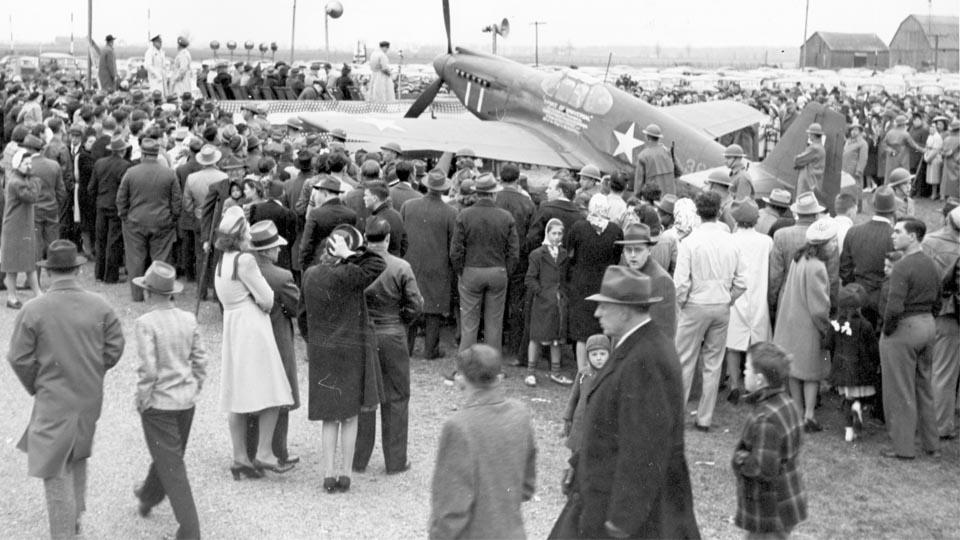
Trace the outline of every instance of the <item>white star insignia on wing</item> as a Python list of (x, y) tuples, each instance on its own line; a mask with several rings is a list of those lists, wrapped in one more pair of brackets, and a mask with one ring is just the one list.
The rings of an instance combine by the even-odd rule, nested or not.
[(635, 123), (631, 123), (629, 128), (624, 133), (614, 130), (614, 134), (617, 139), (617, 146), (612, 155), (615, 157), (620, 154), (624, 154), (628, 162), (632, 164), (633, 150), (642, 145), (642, 141), (639, 140), (634, 136), (636, 125)]
[(382, 132), (388, 129), (390, 129), (403, 132), (405, 129), (397, 125), (395, 120), (374, 117), (361, 120), (361, 121), (372, 125)]

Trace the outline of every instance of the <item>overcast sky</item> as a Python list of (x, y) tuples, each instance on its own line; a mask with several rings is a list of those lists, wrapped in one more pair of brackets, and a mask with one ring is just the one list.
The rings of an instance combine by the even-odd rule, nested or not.
[[(453, 44), (488, 47), (490, 35), (481, 33), (481, 27), (507, 17), (512, 25), (510, 39), (500, 40), (501, 52), (509, 54), (510, 46), (532, 48), (534, 37), (531, 21), (546, 21), (540, 28), (541, 47), (570, 44), (574, 47), (613, 45), (639, 45), (671, 47), (739, 46), (746, 45), (799, 47), (803, 34), (804, 0), (592, 0), (572, 3), (552, 0), (451, 0)], [(148, 31), (161, 34), (172, 51), (177, 33), (189, 31), (195, 47), (206, 48), (211, 39), (262, 42), (276, 41), (285, 50), (290, 42), (292, 0), (94, 0), (93, 35), (98, 44), (110, 32), (128, 44), (144, 43)], [(330, 41), (334, 50), (352, 50), (359, 39), (372, 46), (381, 39), (391, 40), (396, 48), (432, 50), (444, 43), (441, 0), (342, 0), (345, 12), (339, 20), (331, 20)], [(956, 0), (825, 0), (810, 0), (809, 31), (874, 32), (887, 43), (908, 13), (927, 13), (959, 15), (960, 5)], [(74, 15), (73, 32), (78, 37), (86, 34), (87, 16), (85, 0), (4, 0), (0, 9), (0, 43), (9, 42), (11, 27), (15, 41), (46, 41), (71, 34), (71, 9)], [(317, 49), (323, 46), (324, 0), (300, 0), (297, 4), (296, 46)]]

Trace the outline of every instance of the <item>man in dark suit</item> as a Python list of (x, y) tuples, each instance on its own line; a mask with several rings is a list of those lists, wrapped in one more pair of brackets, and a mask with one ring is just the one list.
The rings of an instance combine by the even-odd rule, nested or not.
[(651, 323), (650, 307), (664, 299), (655, 295), (650, 277), (624, 266), (610, 266), (606, 270), (599, 293), (586, 298), (598, 303), (596, 315), (605, 334), (614, 339), (615, 347), (609, 362), (596, 377), (588, 393), (582, 449), (577, 458), (575, 490), (579, 497), (571, 497), (569, 504), (579, 500), (582, 505), (575, 531), (567, 531), (560, 537), (599, 538), (700, 538), (694, 512), (690, 480), (684, 453), (684, 413), (680, 365), (673, 342)]
[(111, 151), (109, 147), (113, 139), (116, 135), (117, 123), (113, 117), (108, 116), (101, 122), (101, 135), (95, 140), (91, 150), (94, 162), (109, 155)]
[[(182, 193), (175, 172), (158, 161), (159, 143), (156, 139), (144, 138), (140, 144), (142, 154), (141, 163), (128, 169), (122, 178), (117, 194), (117, 211), (123, 225), (125, 257), (128, 278), (141, 277), (145, 272), (147, 259), (169, 263), (171, 259), (173, 244), (176, 237), (176, 226), (181, 210)], [(131, 282), (132, 301), (140, 302), (144, 300), (143, 289)]]
[(555, 178), (548, 183), (545, 194), (548, 199), (541, 204), (531, 221), (526, 236), (526, 244), (528, 253), (543, 243), (545, 226), (549, 220), (555, 218), (560, 220), (564, 225), (564, 246), (573, 224), (585, 217), (578, 207), (572, 202), (576, 193), (577, 185), (574, 181)]
[(485, 174), (476, 180), (475, 186), (477, 201), (474, 205), (463, 210), (457, 218), (454, 237), (451, 243), (450, 258), (454, 269), (460, 276), (458, 287), (460, 296), (461, 330), (460, 351), (465, 350), (476, 342), (482, 316), (485, 342), (500, 351), (508, 277), (517, 265), (519, 258), (519, 241), (513, 216), (508, 212), (495, 206), (494, 201), (497, 183), (492, 174)]
[(840, 256), (840, 268), (839, 273), (842, 284), (857, 283), (863, 286), (866, 291), (866, 297), (863, 302), (862, 313), (876, 329), (879, 318), (878, 309), (881, 285), (884, 279), (884, 263), (885, 255), (894, 249), (892, 238), (894, 215), (896, 207), (895, 195), (889, 188), (881, 187), (876, 190), (873, 196), (874, 215), (870, 221), (851, 227), (846, 234)]
[(530, 412), (526, 406), (514, 399), (506, 399), (501, 385), (501, 358), (499, 352), (488, 346), (477, 344), (461, 352), (457, 360), (457, 380), (466, 400), (461, 410), (447, 420), (442, 429), (432, 483), (431, 512), (428, 531), (429, 539), (476, 538), (521, 538), (525, 537), (520, 503), (530, 500), (534, 492), (536, 477), (536, 448)]
[(321, 182), (315, 185), (313, 195), (314, 207), (307, 216), (301, 241), (299, 256), (299, 265), (304, 270), (320, 261), (318, 255), (324, 241), (337, 226), (342, 224), (357, 225), (357, 214), (341, 202), (340, 197), (341, 182), (327, 175)]
[[(527, 340), (523, 339), (524, 329), (524, 304), (525, 298), (524, 277), (527, 270), (528, 247), (526, 242), (521, 242), (518, 264), (508, 279), (508, 285), (504, 332), (504, 349), (506, 354), (520, 358), (524, 357), (527, 347)], [(525, 239), (536, 208), (528, 194), (521, 190), (517, 184), (520, 175), (518, 167), (513, 164), (505, 164), (500, 170), (501, 190), (496, 194), (495, 205), (509, 212), (514, 218), (519, 239)]]
[(122, 177), (132, 165), (125, 157), (130, 146), (121, 137), (115, 137), (109, 144), (110, 155), (99, 159), (95, 163), (87, 190), (90, 197), (96, 198), (96, 218), (95, 233), (96, 253), (95, 278), (106, 283), (115, 283), (119, 281), (119, 270), (122, 251), (122, 233), (121, 222), (117, 212), (117, 193)]
[(291, 270), (291, 251), (289, 246), (296, 238), (297, 217), (295, 212), (285, 207), (282, 200), (284, 193), (283, 183), (278, 181), (270, 181), (266, 190), (266, 200), (250, 207), (248, 221), (253, 224), (262, 221), (271, 221), (277, 229), (280, 236), (286, 240), (286, 244), (280, 246), (278, 258), (275, 264), (283, 269)]
[[(197, 220), (193, 211), (187, 211), (184, 207), (177, 224), (177, 233), (178, 239), (174, 248), (177, 261), (178, 274), (183, 275), (189, 281), (194, 281), (196, 277), (196, 240)], [(181, 192), (185, 189), (187, 179), (189, 175), (204, 168), (197, 160), (197, 155), (202, 148), (202, 141), (195, 137), (190, 140), (188, 148), (188, 160), (179, 166), (175, 170)]]
[(403, 160), (398, 163), (395, 169), (397, 178), (394, 182), (390, 184), (390, 198), (393, 204), (393, 208), (399, 212), (402, 208), (403, 204), (408, 200), (420, 198), (422, 195), (413, 186), (411, 182), (415, 177), (415, 167), (413, 163), (409, 161)]
[(371, 221), (375, 218), (385, 219), (390, 225), (391, 231), (388, 252), (396, 257), (403, 257), (407, 249), (408, 242), (401, 215), (398, 211), (391, 206), (389, 187), (382, 181), (368, 182), (364, 188), (364, 203), (370, 214), (366, 221)]

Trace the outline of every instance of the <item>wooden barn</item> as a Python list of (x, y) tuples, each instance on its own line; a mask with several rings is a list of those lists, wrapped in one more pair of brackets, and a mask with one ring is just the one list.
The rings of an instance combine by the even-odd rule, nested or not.
[(805, 67), (822, 69), (863, 68), (886, 69), (889, 65), (889, 52), (887, 46), (875, 33), (846, 33), (824, 32), (817, 31), (809, 37), (803, 47), (803, 53), (805, 60)]
[(930, 16), (912, 14), (901, 22), (889, 45), (891, 65), (908, 65), (920, 70), (939, 69), (956, 72), (960, 67), (960, 18), (955, 16), (935, 15)]

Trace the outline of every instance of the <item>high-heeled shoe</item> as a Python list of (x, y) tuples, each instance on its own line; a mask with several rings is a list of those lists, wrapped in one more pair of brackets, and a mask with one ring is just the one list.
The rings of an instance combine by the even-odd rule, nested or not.
[(336, 493), (338, 489), (338, 480), (333, 477), (325, 477), (323, 481), (323, 489), (328, 493)]
[(239, 481), (243, 477), (251, 479), (258, 479), (264, 476), (263, 472), (255, 467), (235, 462), (230, 468), (231, 473), (235, 481)]
[(277, 464), (273, 464), (261, 461), (255, 458), (253, 461), (253, 465), (256, 469), (260, 471), (267, 470), (280, 474), (286, 473), (294, 468), (294, 465), (290, 464), (283, 465)]
[(341, 492), (345, 492), (349, 491), (351, 483), (351, 478), (347, 476), (339, 476), (336, 482), (337, 489)]

